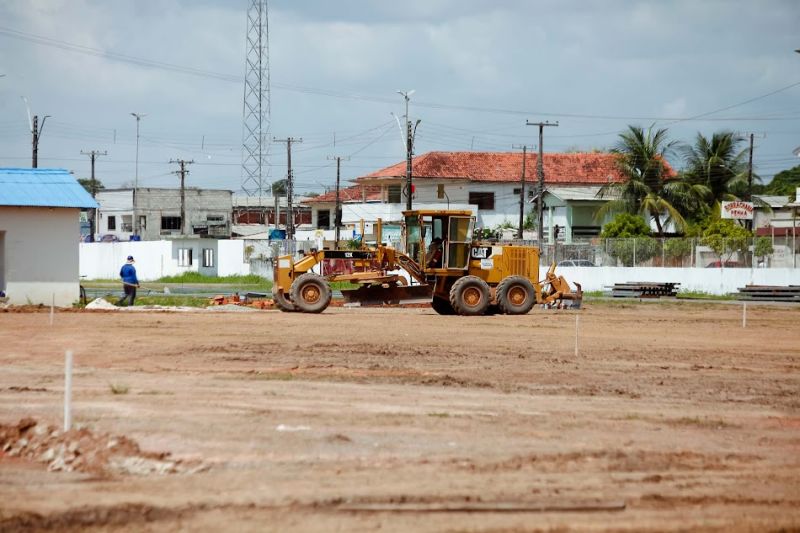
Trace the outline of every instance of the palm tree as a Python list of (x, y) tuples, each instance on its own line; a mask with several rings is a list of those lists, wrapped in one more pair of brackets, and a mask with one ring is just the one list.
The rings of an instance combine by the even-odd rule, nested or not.
[(618, 155), (617, 164), (624, 177), (624, 181), (603, 186), (598, 194), (599, 198), (612, 198), (598, 213), (599, 218), (607, 213), (620, 211), (647, 215), (655, 222), (658, 236), (664, 237), (664, 225), (672, 221), (678, 228), (684, 228), (686, 223), (678, 208), (689, 203), (706, 192), (703, 188), (684, 183), (677, 179), (667, 163), (667, 156), (673, 154), (677, 142), (668, 140), (666, 128), (656, 129), (652, 125), (646, 132), (642, 127), (629, 125), (628, 130), (620, 134), (618, 143), (611, 151)]
[(713, 134), (710, 140), (698, 132), (694, 145), (683, 146), (682, 151), (686, 166), (684, 176), (686, 181), (691, 184), (706, 186), (709, 192), (707, 199), (710, 203), (712, 208), (719, 209), (719, 204), (723, 201), (736, 199), (735, 190), (746, 190), (747, 182), (747, 148), (741, 149), (740, 146), (745, 139), (730, 131), (721, 131)]

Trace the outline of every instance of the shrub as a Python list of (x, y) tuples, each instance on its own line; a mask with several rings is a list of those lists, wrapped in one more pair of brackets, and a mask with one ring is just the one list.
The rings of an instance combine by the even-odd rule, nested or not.
[(658, 253), (658, 242), (654, 239), (650, 237), (633, 237), (629, 238), (610, 239), (608, 246), (608, 254), (621, 261), (624, 266), (635, 266), (652, 258)]
[(650, 236), (651, 231), (649, 225), (642, 217), (627, 213), (620, 213), (612, 220), (604, 226), (601, 235), (602, 238), (617, 238), (640, 237)]
[(738, 251), (743, 257), (747, 257), (747, 248), (748, 240), (753, 234), (732, 220), (728, 219), (719, 219), (712, 222), (703, 233), (701, 243), (706, 246), (710, 247), (719, 258), (721, 262), (727, 262)]
[(692, 252), (692, 239), (676, 238), (671, 239), (667, 239), (664, 244), (664, 255), (671, 260), (681, 261)]

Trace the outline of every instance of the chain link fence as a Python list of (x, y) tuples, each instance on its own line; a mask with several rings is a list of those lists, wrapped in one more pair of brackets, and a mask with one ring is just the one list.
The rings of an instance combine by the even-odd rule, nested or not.
[[(749, 268), (797, 268), (800, 264), (800, 236), (795, 239), (790, 235), (743, 239), (657, 238), (648, 237), (617, 239), (602, 239), (598, 238), (575, 240), (571, 243), (546, 244), (541, 249), (541, 265), (548, 265), (554, 261), (561, 267), (601, 266), (620, 267)], [(271, 271), (274, 258), (289, 254), (300, 254), (318, 246), (317, 240), (245, 240), (245, 259), (260, 271)], [(500, 242), (535, 246), (537, 241), (521, 240), (511, 240)]]
[(569, 244), (561, 243), (544, 245), (541, 250), (542, 264), (549, 264), (554, 261), (561, 266), (661, 267), (736, 268), (796, 268), (800, 262), (800, 238), (794, 239), (790, 236), (760, 237), (744, 239), (658, 238), (592, 239), (574, 241)]

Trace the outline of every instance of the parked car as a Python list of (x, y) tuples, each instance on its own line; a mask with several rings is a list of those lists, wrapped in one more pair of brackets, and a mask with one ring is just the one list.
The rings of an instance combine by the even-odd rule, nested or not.
[(119, 242), (119, 238), (115, 235), (111, 234), (107, 234), (100, 236), (97, 240), (97, 242)]
[[(740, 268), (744, 266), (742, 263), (735, 261), (724, 261), (724, 268)], [(705, 266), (708, 268), (723, 268), (723, 262), (719, 261), (714, 261)]]
[(595, 264), (588, 260), (572, 259), (574, 260), (563, 260), (558, 263), (557, 267), (595, 267)]

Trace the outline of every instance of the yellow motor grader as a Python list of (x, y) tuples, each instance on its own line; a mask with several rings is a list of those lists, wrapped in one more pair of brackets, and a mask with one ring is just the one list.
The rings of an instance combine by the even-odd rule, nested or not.
[(320, 313), (327, 308), (332, 297), (331, 282), (349, 282), (360, 287), (341, 291), (345, 301), (360, 305), (428, 301), (438, 314), (481, 315), (491, 312), (510, 314), (525, 314), (536, 304), (554, 307), (580, 307), (582, 296), (581, 286), (575, 282), (575, 292), (563, 277), (555, 275), (555, 262), (551, 265), (544, 280), (539, 280), (539, 249), (535, 247), (473, 241), (475, 219), (468, 210), (413, 210), (404, 212), (405, 253), (382, 244), (382, 226), (379, 220), (375, 226), (376, 245), (355, 250), (310, 250), (297, 260), (292, 255), (278, 256), (274, 269), (273, 299), (281, 311), (292, 312)]

